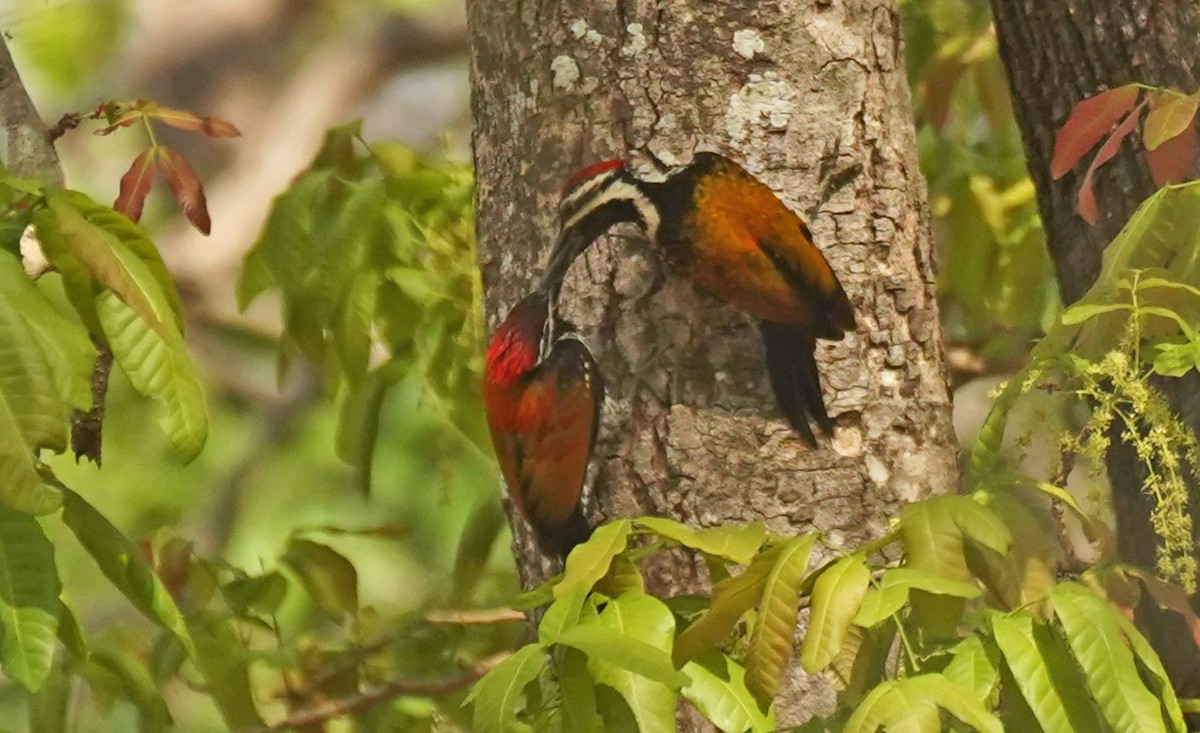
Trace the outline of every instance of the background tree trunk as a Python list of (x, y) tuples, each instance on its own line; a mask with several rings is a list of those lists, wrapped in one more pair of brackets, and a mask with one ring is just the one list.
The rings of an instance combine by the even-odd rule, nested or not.
[[(898, 16), (887, 0), (812, 0), (780, 3), (628, 0), (587, 4), (556, 0), (475, 0), (469, 3), (480, 253), (490, 326), (531, 286), (556, 232), (556, 200), (565, 176), (584, 162), (627, 155), (641, 172), (688, 162), (694, 150), (720, 150), (741, 161), (804, 215), (855, 304), (859, 332), (819, 350), (827, 403), (837, 426), (833, 439), (810, 451), (793, 434), (772, 404), (757, 331), (749, 319), (695, 292), (687, 283), (666, 278), (643, 240), (609, 237), (576, 265), (564, 289), (565, 312), (589, 338), (610, 388), (591, 503), (594, 518), (661, 514), (698, 526), (763, 519), (774, 532), (822, 531), (830, 548), (851, 546), (882, 533), (901, 504), (956, 487), (958, 474), (934, 289), (924, 186), (918, 168)], [(703, 566), (680, 554), (650, 569), (653, 590), (665, 595), (696, 590), (705, 584)], [(517, 520), (518, 560), (524, 581), (530, 584), (547, 572)], [(799, 701), (795, 684), (780, 705), (780, 725), (806, 718), (814, 700)], [(853, 166), (857, 173), (821, 201), (830, 176)]]
[[(1191, 91), (1196, 90), (1200, 68), (1200, 31), (1195, 0), (992, 0), (1000, 52), (1007, 70), (1030, 169), (1064, 301), (1070, 303), (1085, 293), (1099, 274), (1103, 249), (1125, 224), (1136, 207), (1155, 190), (1138, 143), (1127, 142), (1114, 160), (1100, 169), (1094, 178), (1102, 215), (1096, 226), (1089, 226), (1076, 212), (1076, 194), (1086, 166), (1081, 164), (1057, 182), (1048, 176), (1055, 134), (1079, 99), (1133, 81)], [(1149, 522), (1150, 499), (1142, 490), (1145, 473), (1132, 449), (1115, 438), (1107, 460), (1121, 556), (1129, 562), (1153, 569), (1157, 541)], [(1200, 655), (1177, 617), (1161, 614), (1149, 604), (1138, 612), (1178, 687), (1190, 697), (1200, 693)], [(1164, 379), (1154, 382), (1194, 431), (1200, 430), (1200, 381), (1194, 371), (1184, 379)], [(1192, 517), (1200, 519), (1200, 496), (1194, 478), (1191, 484)], [(1192, 532), (1200, 540), (1199, 522)]]

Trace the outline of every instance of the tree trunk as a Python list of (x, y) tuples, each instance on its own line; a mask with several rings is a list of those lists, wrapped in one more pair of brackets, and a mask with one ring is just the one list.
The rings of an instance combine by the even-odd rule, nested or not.
[[(1099, 170), (1094, 179), (1102, 216), (1093, 228), (1076, 213), (1076, 196), (1085, 166), (1080, 165), (1057, 182), (1048, 176), (1055, 134), (1078, 101), (1097, 92), (1133, 81), (1191, 91), (1197, 87), (1200, 64), (1200, 31), (1195, 0), (992, 0), (1000, 52), (1007, 70), (1030, 169), (1064, 301), (1070, 303), (1085, 293), (1099, 274), (1103, 249), (1125, 224), (1136, 207), (1155, 190), (1138, 145), (1126, 142), (1118, 156)], [(1121, 556), (1131, 563), (1154, 568), (1156, 539), (1149, 521), (1150, 499), (1142, 490), (1145, 473), (1132, 448), (1115, 438), (1107, 460)], [(1138, 612), (1178, 688), (1193, 696), (1200, 693), (1200, 654), (1177, 618), (1161, 615), (1150, 603)], [(1200, 429), (1200, 381), (1194, 371), (1184, 379), (1164, 379), (1154, 382), (1194, 431)], [(1192, 516), (1200, 518), (1200, 493), (1191, 482)], [(1200, 541), (1200, 525), (1192, 531)]]
[[(827, 406), (837, 425), (833, 439), (810, 451), (792, 433), (772, 403), (757, 330), (748, 318), (668, 277), (643, 240), (609, 236), (576, 264), (564, 287), (564, 311), (589, 338), (609, 387), (589, 512), (594, 519), (648, 514), (673, 517), (697, 526), (762, 519), (775, 532), (821, 531), (831, 548), (850, 547), (884, 532), (901, 504), (957, 487), (958, 473), (934, 288), (924, 184), (919, 174), (898, 17), (888, 0), (823, 0), (781, 3), (631, 0), (586, 4), (557, 0), (476, 0), (467, 4), (471, 34), (475, 163), (478, 183), (478, 233), (490, 325), (532, 285), (556, 232), (556, 201), (565, 176), (586, 162), (625, 155), (640, 172), (687, 162), (695, 150), (717, 150), (739, 160), (805, 217), (855, 305), (859, 332), (819, 348)], [(702, 565), (681, 554), (649, 567), (651, 588), (662, 594), (696, 591), (706, 583)], [(517, 520), (517, 558), (526, 584), (547, 571)], [(780, 706), (780, 725), (804, 719), (815, 706), (793, 687)], [(830, 185), (830, 177), (853, 168), (845, 186)]]

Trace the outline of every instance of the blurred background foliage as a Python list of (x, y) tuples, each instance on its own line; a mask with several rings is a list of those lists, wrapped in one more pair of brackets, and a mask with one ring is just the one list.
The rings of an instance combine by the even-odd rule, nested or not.
[[(191, 588), (191, 611), (237, 616), (250, 646), (250, 678), (271, 719), (347, 691), (348, 682), (312, 674), (329, 653), (360, 660), (350, 667), (365, 680), (462, 669), (516, 643), (520, 625), (447, 625), (426, 620), (428, 610), (506, 604), (518, 586), (497, 501), (498, 479), (484, 434), (477, 379), (484, 330), (469, 220), (467, 43), (463, 7), (449, 0), (212, 0), (200, 4), (150, 0), (0, 2), (0, 20), (34, 100), (48, 121), (108, 99), (150, 98), (162, 104), (230, 119), (244, 132), (236, 141), (201, 141), (165, 130), (164, 142), (186, 153), (205, 183), (214, 228), (207, 240), (190, 229), (161, 190), (151, 194), (142, 220), (160, 248), (185, 302), (189, 345), (205, 384), (211, 423), (207, 447), (196, 461), (182, 466), (156, 426), (157, 414), (115, 371), (109, 398), (103, 469), (58, 457), (53, 470), (141, 546), (162, 573), (175, 560), (177, 589)], [(1013, 371), (1059, 306), (985, 0), (912, 0), (902, 3), (923, 170), (928, 180), (939, 254), (943, 314), (956, 382)], [(93, 562), (74, 544), (55, 541), (66, 594), (93, 646), (167, 670), (172, 664), (125, 599), (97, 576)], [(116, 196), (118, 179), (145, 141), (137, 127), (98, 140), (80, 128), (58, 143), (69, 185), (105, 202)], [(73, 731), (127, 730), (153, 717), (153, 696), (129, 673), (110, 701), (98, 683), (71, 708)], [(316, 293), (307, 287), (320, 271), (269, 257), (273, 241), (301, 231), (318, 248), (351, 238), (367, 276), (337, 258), (322, 263), (344, 275), (333, 291)], [(179, 731), (217, 731), (225, 727), (211, 699), (179, 680), (164, 692)], [(454, 719), (456, 706), (404, 696), (367, 730), (421, 730), (436, 717)], [(0, 730), (22, 731), (29, 701), (14, 685), (0, 684)], [(297, 229), (300, 214), (352, 197), (363, 215)], [(355, 622), (334, 601), (353, 582), (360, 611)], [(222, 588), (218, 604), (204, 577)], [(44, 522), (56, 541), (62, 527)]]
[(907, 44), (908, 74), (914, 97), (921, 167), (927, 180), (940, 268), (938, 276), (940, 303), (950, 358), (958, 383), (981, 374), (1010, 372), (1026, 356), (1030, 342), (1049, 326), (1061, 308), (1036, 203), (1034, 187), (1030, 179), (986, 0), (909, 0), (901, 4)]

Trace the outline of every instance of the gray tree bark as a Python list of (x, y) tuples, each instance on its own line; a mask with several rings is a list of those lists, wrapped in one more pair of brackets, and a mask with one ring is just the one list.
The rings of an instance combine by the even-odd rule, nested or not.
[[(1064, 301), (1070, 303), (1084, 294), (1099, 275), (1103, 250), (1123, 227), (1137, 206), (1156, 190), (1138, 145), (1125, 144), (1118, 155), (1098, 171), (1094, 181), (1102, 216), (1093, 228), (1076, 213), (1076, 196), (1085, 166), (1081, 165), (1058, 181), (1050, 180), (1049, 169), (1056, 132), (1078, 101), (1101, 90), (1135, 82), (1194, 91), (1200, 83), (1200, 14), (1195, 0), (991, 0), (1001, 56), (1006, 66), (1031, 175), (1036, 185), (1039, 207)], [(1143, 490), (1146, 471), (1133, 450), (1115, 435), (1107, 460), (1121, 558), (1150, 569), (1154, 567), (1157, 539), (1150, 524), (1151, 498)], [(1139, 619), (1183, 696), (1200, 696), (1200, 653), (1178, 617), (1164, 613), (1148, 602), (1139, 609)], [(1200, 431), (1200, 379), (1194, 371), (1182, 379), (1160, 379), (1154, 383), (1194, 431)], [(1193, 534), (1200, 548), (1200, 491), (1194, 477), (1190, 486), (1190, 506), (1194, 519)]]
[[(610, 157), (629, 157), (640, 172), (687, 162), (695, 150), (717, 150), (742, 162), (806, 219), (855, 305), (859, 329), (840, 343), (822, 343), (818, 355), (835, 435), (812, 451), (794, 436), (772, 403), (757, 331), (748, 319), (667, 276), (643, 240), (609, 236), (577, 263), (564, 288), (564, 310), (589, 339), (609, 387), (589, 512), (596, 519), (647, 514), (674, 517), (695, 526), (764, 519), (773, 532), (821, 531), (829, 548), (852, 547), (883, 532), (901, 504), (957, 487), (958, 471), (934, 287), (924, 184), (918, 168), (898, 17), (889, 0), (671, 1), (476, 0), (468, 2), (480, 253), (490, 326), (534, 283), (556, 231), (556, 201), (565, 176), (582, 164)], [(680, 553), (649, 568), (651, 587), (663, 595), (702, 589), (706, 582), (702, 565)], [(525, 583), (536, 582), (547, 570), (516, 520), (518, 562)], [(818, 702), (795, 685), (780, 703), (780, 725), (803, 720)], [(858, 172), (822, 202), (829, 175), (853, 166)]]

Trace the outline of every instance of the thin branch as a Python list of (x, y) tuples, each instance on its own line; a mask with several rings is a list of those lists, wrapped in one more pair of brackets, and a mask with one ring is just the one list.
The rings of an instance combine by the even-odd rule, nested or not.
[(101, 342), (93, 336), (93, 342), (97, 351), (91, 382), (92, 406), (87, 412), (78, 410), (73, 412), (71, 422), (71, 444), (77, 460), (85, 456), (99, 467), (101, 463), (102, 445), (102, 432), (109, 378), (113, 362), (113, 354), (109, 347)]
[(261, 729), (256, 733), (273, 733), (323, 724), (331, 720), (353, 714), (402, 695), (425, 696), (439, 696), (460, 690), (468, 687), (509, 656), (509, 651), (484, 659), (472, 667), (455, 676), (439, 680), (393, 680), (373, 689), (348, 697), (333, 701), (293, 714), (282, 720)]
[(509, 608), (494, 608), (492, 609), (446, 609), (429, 611), (425, 616), (425, 620), (434, 624), (462, 625), (489, 624), (508, 622), (523, 622), (527, 619), (523, 613)]

